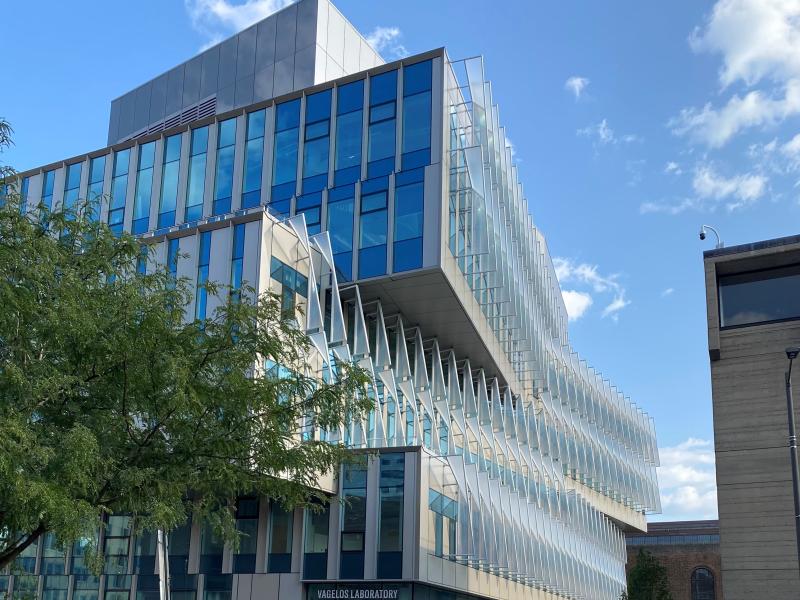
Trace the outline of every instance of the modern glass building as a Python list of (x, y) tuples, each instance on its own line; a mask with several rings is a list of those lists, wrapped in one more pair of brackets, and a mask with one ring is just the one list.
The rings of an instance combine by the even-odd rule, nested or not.
[[(544, 237), (533, 223), (481, 58), (453, 61), (442, 48), (386, 64), (328, 0), (302, 0), (112, 102), (108, 148), (20, 174), (28, 211), (46, 210), (84, 198), (98, 198), (96, 217), (118, 230), (132, 231), (154, 250), (145, 270), (165, 265), (197, 287), (187, 318), (209, 318), (222, 300), (204, 290), (206, 281), (279, 293), (286, 311), (295, 311), (315, 346), (307, 368), (321, 377), (333, 376), (336, 361), (354, 361), (373, 373), (374, 411), (362, 422), (353, 422), (343, 431), (321, 432), (310, 423), (306, 435), (344, 443), (370, 457), (362, 467), (348, 466), (319, 482), (335, 500), (321, 512), (285, 511), (263, 498), (240, 498), (234, 509), (245, 539), (235, 553), (195, 521), (169, 534), (169, 588), (183, 599), (230, 600), (317, 598), (618, 598), (625, 585), (625, 531), (646, 530), (646, 512), (660, 510), (656, 479), (657, 449), (652, 419), (569, 347), (566, 312)], [(16, 595), (32, 589), (49, 600), (149, 600), (159, 593), (154, 536), (132, 536), (129, 518), (116, 515), (105, 529), (106, 575), (89, 576), (77, 546), (65, 555), (43, 542), (27, 550), (14, 574), (0, 575), (0, 587)]]

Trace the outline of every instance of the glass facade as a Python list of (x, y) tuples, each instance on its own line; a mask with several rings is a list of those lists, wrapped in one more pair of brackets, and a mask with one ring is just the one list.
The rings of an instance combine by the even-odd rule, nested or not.
[(291, 206), (291, 200), (295, 194), (296, 190), (297, 167), (300, 125), (300, 113), (301, 101), (300, 98), (276, 105), (275, 113), (274, 157), (273, 162), (272, 185), (270, 204), (270, 211), (277, 215), (289, 216)]
[(201, 232), (199, 239), (198, 268), (196, 281), (195, 304), (195, 319), (202, 321), (206, 319), (208, 294), (207, 283), (208, 285), (211, 248), (211, 231)]
[(152, 193), (153, 189), (153, 176), (155, 156), (155, 140), (139, 146), (136, 186), (134, 199), (133, 218), (131, 233), (136, 234), (146, 233), (149, 229), (149, 219)]
[(303, 575), (303, 579), (327, 579), (327, 569), (329, 534), (330, 504), (323, 505), (317, 505), (313, 508), (306, 508), (305, 513)]
[(294, 512), (285, 509), (277, 502), (272, 501), (270, 507), (267, 573), (285, 573), (290, 572), (292, 551)]
[(183, 137), (181, 133), (165, 138), (164, 143), (162, 170), (161, 190), (158, 220), (158, 228), (167, 227), (175, 225), (178, 191), (181, 149)]
[(44, 173), (43, 178), (43, 182), (41, 204), (43, 211), (51, 211), (53, 207), (53, 196), (56, 171), (52, 170)]
[(355, 185), (351, 184), (333, 188), (329, 191), (327, 211), (327, 228), (329, 235), (336, 268), (337, 277), (339, 281), (350, 281), (353, 277), (353, 270), (352, 266), (353, 258), (354, 209), (355, 201)]
[(203, 215), (203, 205), (205, 186), (206, 168), (208, 141), (208, 126), (192, 129), (187, 190), (184, 221), (188, 222), (200, 219)]
[(251, 208), (260, 204), (262, 181), (264, 147), (265, 125), (265, 115), (266, 111), (262, 109), (258, 111), (247, 113), (247, 126), (243, 183), (241, 208)]
[(302, 190), (304, 194), (321, 191), (327, 186), (329, 163), (331, 100), (333, 91), (329, 89), (306, 96), (303, 156), (303, 181)]
[(73, 211), (78, 209), (77, 205), (79, 197), (79, 191), (82, 167), (83, 163), (76, 163), (66, 166), (66, 173), (64, 189), (63, 204), (64, 210)]
[(402, 577), (403, 526), (404, 480), (404, 473), (405, 453), (400, 452), (380, 454), (380, 480), (378, 552), (377, 571), (378, 578), (389, 579), (398, 579)]
[(349, 464), (342, 467), (342, 502), (340, 558), (340, 569), (339, 578), (344, 579), (364, 579), (364, 563), (367, 497), (367, 471), (364, 465)]
[(115, 234), (120, 234), (123, 229), (128, 182), (128, 175), (131, 149), (125, 149), (114, 154), (114, 166), (110, 198), (108, 217), (107, 221), (110, 228)]
[(721, 327), (734, 327), (794, 319), (800, 318), (800, 264), (745, 273), (720, 276), (718, 281)]
[(107, 156), (103, 155), (91, 159), (90, 162), (87, 197), (91, 220), (96, 221), (100, 218), (102, 199), (103, 195), (106, 161)]
[(256, 554), (259, 513), (259, 498), (246, 497), (237, 499), (236, 508), (236, 529), (239, 536), (238, 547), (233, 556), (233, 563), (232, 568), (234, 573), (254, 573), (256, 569)]
[(232, 298), (237, 301), (241, 292), (243, 271), (243, 263), (245, 243), (245, 224), (236, 224), (233, 229), (233, 240), (231, 264), (231, 276), (230, 285)]
[(397, 70), (370, 77), (369, 106), (368, 153), (367, 176), (370, 178), (389, 174), (394, 170), (396, 143)]
[(334, 184), (338, 186), (353, 183), (359, 180), (361, 175), (363, 115), (364, 93), (364, 79), (337, 87), (337, 106), (334, 175)]
[(402, 130), (402, 170), (419, 167), (430, 163), (431, 157), (431, 144), (432, 62), (429, 60), (407, 66), (403, 71), (403, 107)]
[(23, 177), (20, 188), (20, 202), (19, 209), (21, 214), (26, 214), (27, 210), (27, 204), (29, 196), (30, 181), (30, 177)]
[(209, 574), (218, 574), (222, 572), (222, 567), (224, 547), (224, 540), (214, 529), (210, 524), (204, 524), (201, 530), (200, 543), (200, 555), (199, 572)]
[(420, 168), (410, 171), (402, 172), (397, 174), (395, 184), (393, 271), (398, 272), (406, 271), (422, 267), (423, 255), (424, 173), (424, 169)]
[(388, 212), (388, 178), (381, 177), (362, 182), (360, 204), (359, 237), (359, 267), (358, 274), (359, 278), (368, 278), (386, 274), (387, 266)]
[(216, 160), (217, 160), (214, 198), (212, 210), (214, 215), (224, 214), (231, 211), (233, 180), (233, 173), (235, 157), (236, 127), (236, 118), (231, 118), (218, 123), (217, 151)]

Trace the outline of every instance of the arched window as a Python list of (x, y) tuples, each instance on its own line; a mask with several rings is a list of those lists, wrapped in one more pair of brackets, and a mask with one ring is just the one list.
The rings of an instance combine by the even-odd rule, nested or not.
[(715, 600), (715, 582), (713, 573), (708, 568), (702, 567), (698, 567), (693, 572), (691, 576), (691, 596), (692, 600)]

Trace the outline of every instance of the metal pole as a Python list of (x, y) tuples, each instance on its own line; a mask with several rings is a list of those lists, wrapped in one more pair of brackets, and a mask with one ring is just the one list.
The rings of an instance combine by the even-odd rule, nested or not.
[(790, 359), (789, 369), (786, 374), (786, 392), (789, 428), (789, 448), (791, 461), (793, 488), (794, 510), (794, 516), (796, 531), (796, 540), (798, 556), (798, 568), (800, 568), (800, 502), (799, 483), (800, 475), (798, 471), (797, 446), (797, 439), (795, 429), (795, 421), (792, 390), (791, 385), (791, 374), (792, 360)]

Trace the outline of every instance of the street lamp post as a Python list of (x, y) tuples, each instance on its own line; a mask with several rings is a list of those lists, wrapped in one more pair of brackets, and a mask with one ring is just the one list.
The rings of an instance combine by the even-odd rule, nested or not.
[(800, 499), (799, 484), (800, 474), (798, 470), (797, 447), (797, 439), (795, 429), (795, 421), (792, 390), (791, 385), (791, 376), (793, 360), (800, 354), (800, 348), (796, 347), (786, 348), (786, 354), (789, 361), (789, 366), (787, 371), (785, 380), (789, 430), (789, 445), (792, 473), (793, 489), (794, 511), (794, 516), (796, 532), (796, 540), (798, 556), (798, 566), (800, 569)]

